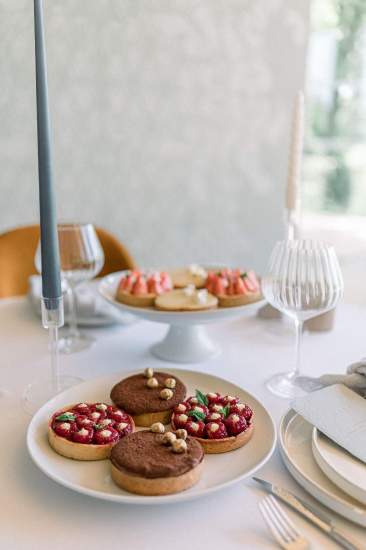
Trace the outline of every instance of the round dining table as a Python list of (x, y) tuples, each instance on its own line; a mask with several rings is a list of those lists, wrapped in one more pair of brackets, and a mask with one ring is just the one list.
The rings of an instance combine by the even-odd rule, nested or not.
[[(84, 548), (88, 550), (201, 550), (261, 550), (278, 548), (267, 528), (257, 506), (266, 493), (250, 478), (200, 499), (168, 505), (146, 506), (132, 506), (104, 501), (82, 495), (57, 484), (42, 473), (31, 460), (26, 447), (26, 431), (31, 418), (22, 408), (22, 394), (27, 384), (48, 374), (50, 367), (47, 343), (47, 333), (25, 297), (0, 300), (1, 370), (1, 433), (0, 548), (6, 550), (59, 550)], [(291, 323), (284, 319), (264, 320), (254, 313), (237, 320), (206, 327), (209, 334), (222, 348), (221, 354), (209, 361), (184, 367), (218, 375), (239, 385), (258, 398), (272, 415), (277, 426), (282, 416), (289, 409), (289, 401), (270, 394), (264, 383), (274, 373), (290, 369), (294, 360), (294, 331)], [(170, 365), (151, 356), (150, 347), (164, 336), (166, 326), (141, 320), (133, 324), (87, 329), (97, 340), (87, 351), (59, 357), (62, 373), (81, 377), (86, 380), (108, 374), (140, 370), (148, 366), (157, 368)], [(348, 365), (364, 356), (366, 351), (366, 307), (342, 303), (338, 308), (333, 331), (305, 333), (302, 351), (302, 373), (315, 376), (328, 372), (343, 373)], [(302, 489), (286, 470), (277, 447), (274, 454), (256, 475), (290, 490), (314, 504), (315, 500)], [(339, 547), (323, 533), (293, 512), (286, 509), (298, 528), (310, 540), (312, 549), (334, 549)], [(366, 547), (366, 531), (316, 503), (334, 519), (335, 524), (358, 539)]]

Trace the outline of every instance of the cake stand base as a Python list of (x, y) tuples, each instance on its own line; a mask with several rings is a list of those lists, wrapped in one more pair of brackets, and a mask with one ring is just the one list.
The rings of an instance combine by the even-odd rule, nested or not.
[(152, 347), (151, 351), (154, 356), (165, 361), (180, 363), (197, 363), (205, 361), (219, 354), (221, 349), (212, 342), (208, 336), (204, 327), (197, 325), (190, 325), (180, 326), (171, 324), (164, 339), (160, 342)]

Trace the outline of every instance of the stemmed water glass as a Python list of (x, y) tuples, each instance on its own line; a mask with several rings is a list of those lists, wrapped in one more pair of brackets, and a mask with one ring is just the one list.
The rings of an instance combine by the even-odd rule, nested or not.
[[(82, 282), (94, 278), (100, 271), (104, 264), (104, 253), (93, 225), (87, 224), (58, 224), (58, 236), (60, 252), (60, 262), (62, 282), (66, 289), (68, 301), (68, 320), (69, 328), (67, 332), (59, 339), (58, 346), (60, 352), (69, 354), (75, 352), (88, 348), (94, 341), (94, 337), (82, 333), (78, 330), (75, 293), (76, 287)], [(36, 253), (35, 260), (35, 264), (38, 271), (41, 272), (41, 248), (39, 243)]]
[(303, 324), (306, 320), (333, 309), (343, 294), (343, 280), (334, 247), (322, 242), (311, 240), (291, 240), (278, 242), (273, 249), (270, 259), (267, 273), (262, 281), (262, 288), (264, 296), (271, 305), (294, 320), (296, 331), (296, 362), (292, 371), (275, 375), (266, 384), (271, 392), (282, 397), (291, 398), (299, 396), (302, 392), (296, 383), (300, 372), (300, 355)]

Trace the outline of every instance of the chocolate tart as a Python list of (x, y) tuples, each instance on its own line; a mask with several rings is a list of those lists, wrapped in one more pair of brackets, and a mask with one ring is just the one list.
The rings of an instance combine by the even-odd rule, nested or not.
[(162, 436), (148, 431), (140, 431), (129, 435), (123, 439), (113, 447), (110, 458), (111, 462), (111, 473), (113, 481), (120, 487), (126, 491), (138, 494), (151, 496), (172, 494), (183, 491), (191, 487), (199, 481), (203, 465), (204, 454), (201, 445), (191, 437), (186, 438), (187, 451), (180, 453), (175, 453), (171, 447), (162, 444)]
[[(94, 461), (109, 458), (112, 448), (118, 441), (102, 444), (82, 443), (75, 442), (57, 434), (52, 427), (55, 416), (62, 413), (73, 409), (74, 405), (72, 405), (58, 410), (58, 412), (51, 417), (48, 424), (48, 440), (51, 447), (59, 454), (67, 458), (83, 461)], [(123, 420), (130, 425), (132, 433), (135, 429), (134, 420), (128, 415), (124, 415), (128, 418), (123, 418)], [(120, 437), (126, 437), (121, 435)]]
[[(154, 377), (158, 380), (159, 386), (156, 388), (150, 388), (146, 385), (147, 379), (144, 374), (137, 374), (124, 379), (115, 385), (112, 389), (110, 395), (111, 399), (117, 407), (121, 408), (133, 417), (134, 423), (138, 426), (147, 427), (156, 422), (161, 422), (164, 424), (169, 424), (171, 416), (172, 410), (176, 405), (185, 399), (186, 395), (186, 387), (180, 379), (167, 373), (158, 372), (154, 372)], [(165, 388), (164, 383), (167, 378), (174, 378), (177, 384), (173, 390), (173, 397), (168, 400), (161, 399), (160, 394), (161, 390)]]

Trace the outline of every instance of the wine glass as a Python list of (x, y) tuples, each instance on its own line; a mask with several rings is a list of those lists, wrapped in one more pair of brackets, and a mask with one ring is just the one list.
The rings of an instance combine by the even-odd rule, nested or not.
[[(81, 351), (91, 346), (95, 340), (92, 336), (81, 333), (78, 329), (77, 321), (75, 291), (76, 287), (82, 282), (94, 278), (100, 271), (104, 264), (104, 253), (93, 225), (89, 224), (68, 223), (68, 224), (58, 224), (58, 236), (60, 252), (60, 260), (61, 276), (63, 285), (66, 289), (69, 307), (68, 312), (68, 319), (69, 329), (58, 341), (59, 352), (69, 354), (75, 352)], [(35, 260), (35, 264), (38, 271), (41, 272), (41, 248), (39, 243), (36, 253)]]
[(296, 362), (292, 371), (275, 375), (266, 384), (271, 392), (282, 397), (293, 398), (303, 393), (296, 384), (300, 371), (300, 355), (302, 332), (304, 321), (334, 308), (343, 294), (343, 280), (336, 254), (333, 247), (323, 242), (305, 239), (301, 240), (280, 241), (274, 247), (270, 259), (267, 273), (261, 282), (264, 296), (271, 305), (294, 320), (296, 329)]

